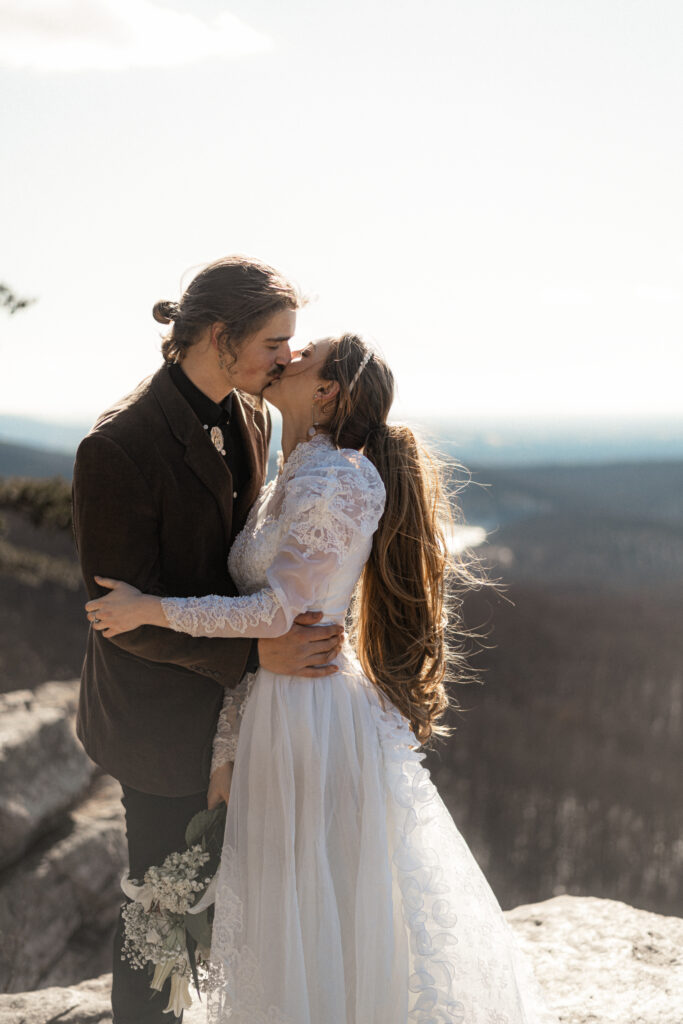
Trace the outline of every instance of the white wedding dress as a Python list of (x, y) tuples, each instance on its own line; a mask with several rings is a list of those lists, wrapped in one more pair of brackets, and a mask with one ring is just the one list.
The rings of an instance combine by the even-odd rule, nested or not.
[[(218, 874), (208, 1015), (215, 1024), (534, 1024), (545, 1020), (497, 902), (432, 783), (409, 723), (370, 685), (348, 645), (336, 661), (339, 673), (318, 679), (277, 676), (262, 668), (240, 692), (227, 692), (216, 747), (220, 760), (235, 759), (222, 859)], [(324, 434), (296, 447), (276, 480), (264, 488), (230, 554), (230, 571), (244, 597), (164, 599), (164, 609), (172, 628), (195, 635), (275, 637), (285, 632), (298, 612), (322, 609), (325, 621), (342, 623), (384, 506), (384, 487), (373, 465), (356, 451), (335, 449)]]

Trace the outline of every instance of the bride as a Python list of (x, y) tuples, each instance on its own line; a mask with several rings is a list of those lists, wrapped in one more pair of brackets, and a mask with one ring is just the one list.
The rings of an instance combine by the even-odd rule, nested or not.
[(212, 950), (213, 993), (209, 1001), (209, 1020), (233, 1024), (437, 1024), (532, 1024), (544, 1019), (498, 904), (421, 763), (420, 745), (442, 729), (438, 723), (447, 705), (444, 607), (448, 559), (439, 521), (443, 501), (436, 474), (408, 428), (386, 423), (393, 398), (393, 376), (384, 361), (353, 334), (309, 344), (267, 389), (265, 397), (283, 413), (282, 462), (278, 477), (263, 489), (230, 553), (230, 571), (243, 597), (157, 598), (115, 580), (97, 579), (112, 592), (85, 605), (94, 627), (110, 637), (148, 623), (197, 636), (275, 637), (285, 633), (299, 612), (322, 609), (325, 621), (343, 623), (352, 598), (355, 650), (346, 642), (332, 676), (314, 680), (275, 675), (262, 668), (239, 691), (227, 691), (214, 749), (210, 805), (225, 797), (228, 807), (223, 853), (218, 878)]

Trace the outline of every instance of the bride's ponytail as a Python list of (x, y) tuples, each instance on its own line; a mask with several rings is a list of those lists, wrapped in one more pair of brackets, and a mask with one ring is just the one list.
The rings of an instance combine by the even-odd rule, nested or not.
[[(418, 442), (410, 427), (385, 422), (393, 400), (393, 375), (377, 354), (368, 359), (368, 349), (356, 335), (344, 335), (333, 342), (320, 377), (340, 381), (339, 399), (329, 429), (337, 446), (360, 449), (376, 468), (386, 488), (386, 508), (374, 536), (372, 549), (354, 596), (352, 635), (364, 673), (408, 719), (420, 742), (449, 731), (437, 724), (450, 702), (444, 683), (447, 669), (460, 681), (469, 677), (461, 645), (446, 646), (446, 602), (450, 599), (449, 635), (458, 638), (459, 610), (456, 586), (448, 588), (456, 569), (448, 552), (443, 526), (453, 519), (444, 490), (438, 461)], [(474, 579), (463, 566), (462, 580)]]
[(445, 592), (449, 562), (442, 524), (449, 513), (440, 482), (438, 467), (407, 426), (382, 424), (370, 432), (363, 454), (376, 466), (386, 488), (386, 507), (373, 541), (372, 551), (361, 578), (354, 605), (356, 646), (364, 671), (410, 721), (417, 738), (425, 742), (432, 734), (445, 731), (436, 724), (450, 702), (443, 682), (446, 671)]

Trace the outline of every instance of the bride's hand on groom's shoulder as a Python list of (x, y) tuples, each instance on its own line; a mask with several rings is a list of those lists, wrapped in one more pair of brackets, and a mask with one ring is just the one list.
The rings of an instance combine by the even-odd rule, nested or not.
[(207, 806), (210, 811), (223, 802), (227, 805), (229, 800), (233, 768), (233, 762), (228, 762), (214, 769), (211, 775), (207, 796)]
[(105, 637), (112, 637), (145, 624), (154, 624), (156, 616), (156, 604), (161, 609), (160, 599), (143, 594), (137, 588), (118, 580), (95, 576), (94, 578), (98, 585), (109, 590), (109, 593), (87, 602), (85, 606), (87, 617), (95, 630), (102, 632)]

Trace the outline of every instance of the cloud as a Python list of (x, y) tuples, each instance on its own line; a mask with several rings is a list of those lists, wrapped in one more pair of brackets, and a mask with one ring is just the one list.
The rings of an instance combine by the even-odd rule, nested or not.
[(0, 67), (43, 72), (119, 71), (135, 68), (164, 68), (181, 66), (212, 58), (225, 58), (262, 53), (272, 48), (272, 40), (225, 11), (209, 21), (194, 14), (172, 10), (150, 0), (0, 0)]
[(670, 306), (677, 305), (681, 302), (682, 296), (681, 289), (674, 287), (664, 285), (646, 284), (636, 286), (635, 293), (636, 298), (651, 305), (659, 305)]
[(579, 306), (586, 306), (592, 304), (593, 296), (587, 288), (571, 284), (554, 284), (541, 288), (539, 299), (545, 305), (564, 307)]

